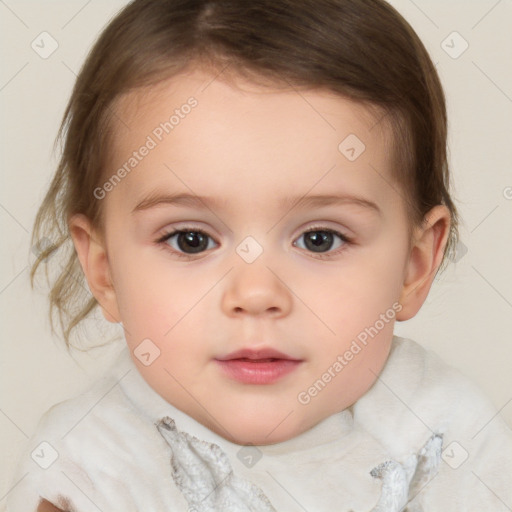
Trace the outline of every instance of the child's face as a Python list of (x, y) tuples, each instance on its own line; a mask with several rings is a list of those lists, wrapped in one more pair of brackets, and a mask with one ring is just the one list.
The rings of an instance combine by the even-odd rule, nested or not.
[[(321, 91), (277, 91), (244, 84), (243, 91), (204, 74), (181, 75), (143, 100), (120, 105), (113, 159), (107, 179), (134, 156), (136, 163), (104, 197), (106, 250), (113, 289), (99, 298), (106, 314), (122, 322), (135, 363), (148, 383), (165, 399), (221, 435), (238, 443), (269, 444), (289, 439), (354, 403), (370, 388), (387, 359), (408, 265), (408, 226), (404, 202), (391, 178), (389, 148), (383, 127), (355, 103)], [(218, 362), (235, 351), (268, 349), (286, 354), (297, 362)], [(173, 230), (201, 231), (192, 235), (163, 239)], [(167, 135), (161, 126), (174, 114), (173, 124)], [(363, 153), (354, 136), (338, 147), (352, 133), (366, 145)], [(172, 195), (189, 195), (189, 199), (171, 203)], [(346, 197), (357, 196), (376, 206), (355, 202)], [(320, 196), (336, 196), (340, 200), (320, 202)], [(352, 241), (347, 242), (327, 230), (337, 231)], [(198, 105), (184, 107), (192, 96)]]

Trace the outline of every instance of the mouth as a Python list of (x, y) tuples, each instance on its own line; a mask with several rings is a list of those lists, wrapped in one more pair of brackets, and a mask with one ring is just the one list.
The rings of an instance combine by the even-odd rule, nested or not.
[(299, 367), (303, 361), (272, 349), (263, 349), (257, 350), (243, 349), (215, 359), (215, 361), (228, 377), (244, 384), (253, 384), (260, 385), (271, 384), (279, 380)]

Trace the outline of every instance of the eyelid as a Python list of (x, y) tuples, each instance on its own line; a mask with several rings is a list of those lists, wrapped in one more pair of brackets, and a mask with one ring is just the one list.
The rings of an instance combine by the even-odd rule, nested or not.
[(180, 224), (170, 227), (164, 228), (159, 231), (163, 234), (158, 237), (157, 242), (163, 241), (165, 240), (174, 234), (181, 232), (190, 232), (188, 231), (198, 232), (208, 236), (216, 242), (215, 237), (210, 234), (205, 228), (191, 224), (187, 224), (179, 225)]
[(312, 231), (324, 231), (331, 232), (339, 236), (347, 243), (352, 243), (355, 237), (350, 230), (343, 228), (339, 226), (331, 226), (328, 221), (323, 222), (315, 222), (301, 226), (298, 231), (298, 234), (294, 237), (294, 241), (301, 236)]
[(344, 233), (343, 230), (325, 225), (324, 224), (321, 224), (317, 225), (313, 225), (301, 231), (301, 234), (307, 233), (313, 231), (326, 231), (335, 233), (339, 235), (344, 238), (349, 238), (349, 235)]
[(220, 238), (220, 234), (210, 224), (192, 220), (189, 221), (185, 220), (181, 221), (177, 220), (164, 226), (156, 232), (162, 235), (155, 234), (158, 239), (162, 239), (176, 232), (189, 231), (199, 232), (208, 236), (217, 243)]

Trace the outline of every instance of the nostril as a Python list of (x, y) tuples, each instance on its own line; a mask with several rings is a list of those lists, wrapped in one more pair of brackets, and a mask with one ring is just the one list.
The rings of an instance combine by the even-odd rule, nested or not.
[[(266, 311), (270, 313), (276, 314), (279, 313), (280, 309), (281, 308), (277, 307), (273, 306), (274, 307), (268, 307)], [(244, 308), (240, 307), (235, 307), (234, 310), (234, 312), (238, 314), (243, 312), (244, 310)]]

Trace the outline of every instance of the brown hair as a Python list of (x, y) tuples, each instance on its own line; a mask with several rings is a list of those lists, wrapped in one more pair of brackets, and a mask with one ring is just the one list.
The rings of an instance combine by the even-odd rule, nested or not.
[(68, 344), (71, 330), (94, 309), (96, 301), (86, 289), (76, 253), (71, 243), (67, 224), (71, 214), (82, 213), (101, 226), (101, 203), (93, 193), (105, 173), (114, 122), (118, 122), (115, 104), (122, 96), (141, 87), (152, 86), (193, 66), (201, 65), (225, 71), (228, 66), (238, 76), (277, 84), (326, 89), (382, 112), (381, 119), (392, 128), (395, 161), (394, 178), (406, 203), (412, 225), (419, 225), (432, 207), (442, 203), (450, 210), (452, 218), (450, 235), (441, 267), (454, 251), (458, 238), (458, 215), (450, 195), (446, 144), (447, 124), (444, 94), (435, 68), (425, 48), (413, 30), (397, 11), (382, 0), (133, 0), (113, 19), (98, 39), (81, 69), (64, 116), (57, 140), (63, 141), (63, 151), (57, 171), (35, 220), (33, 240), (42, 246), (31, 273), (33, 279), (39, 265), (60, 248), (67, 247), (66, 261), (51, 284), (50, 317), (57, 311), (64, 337)]

